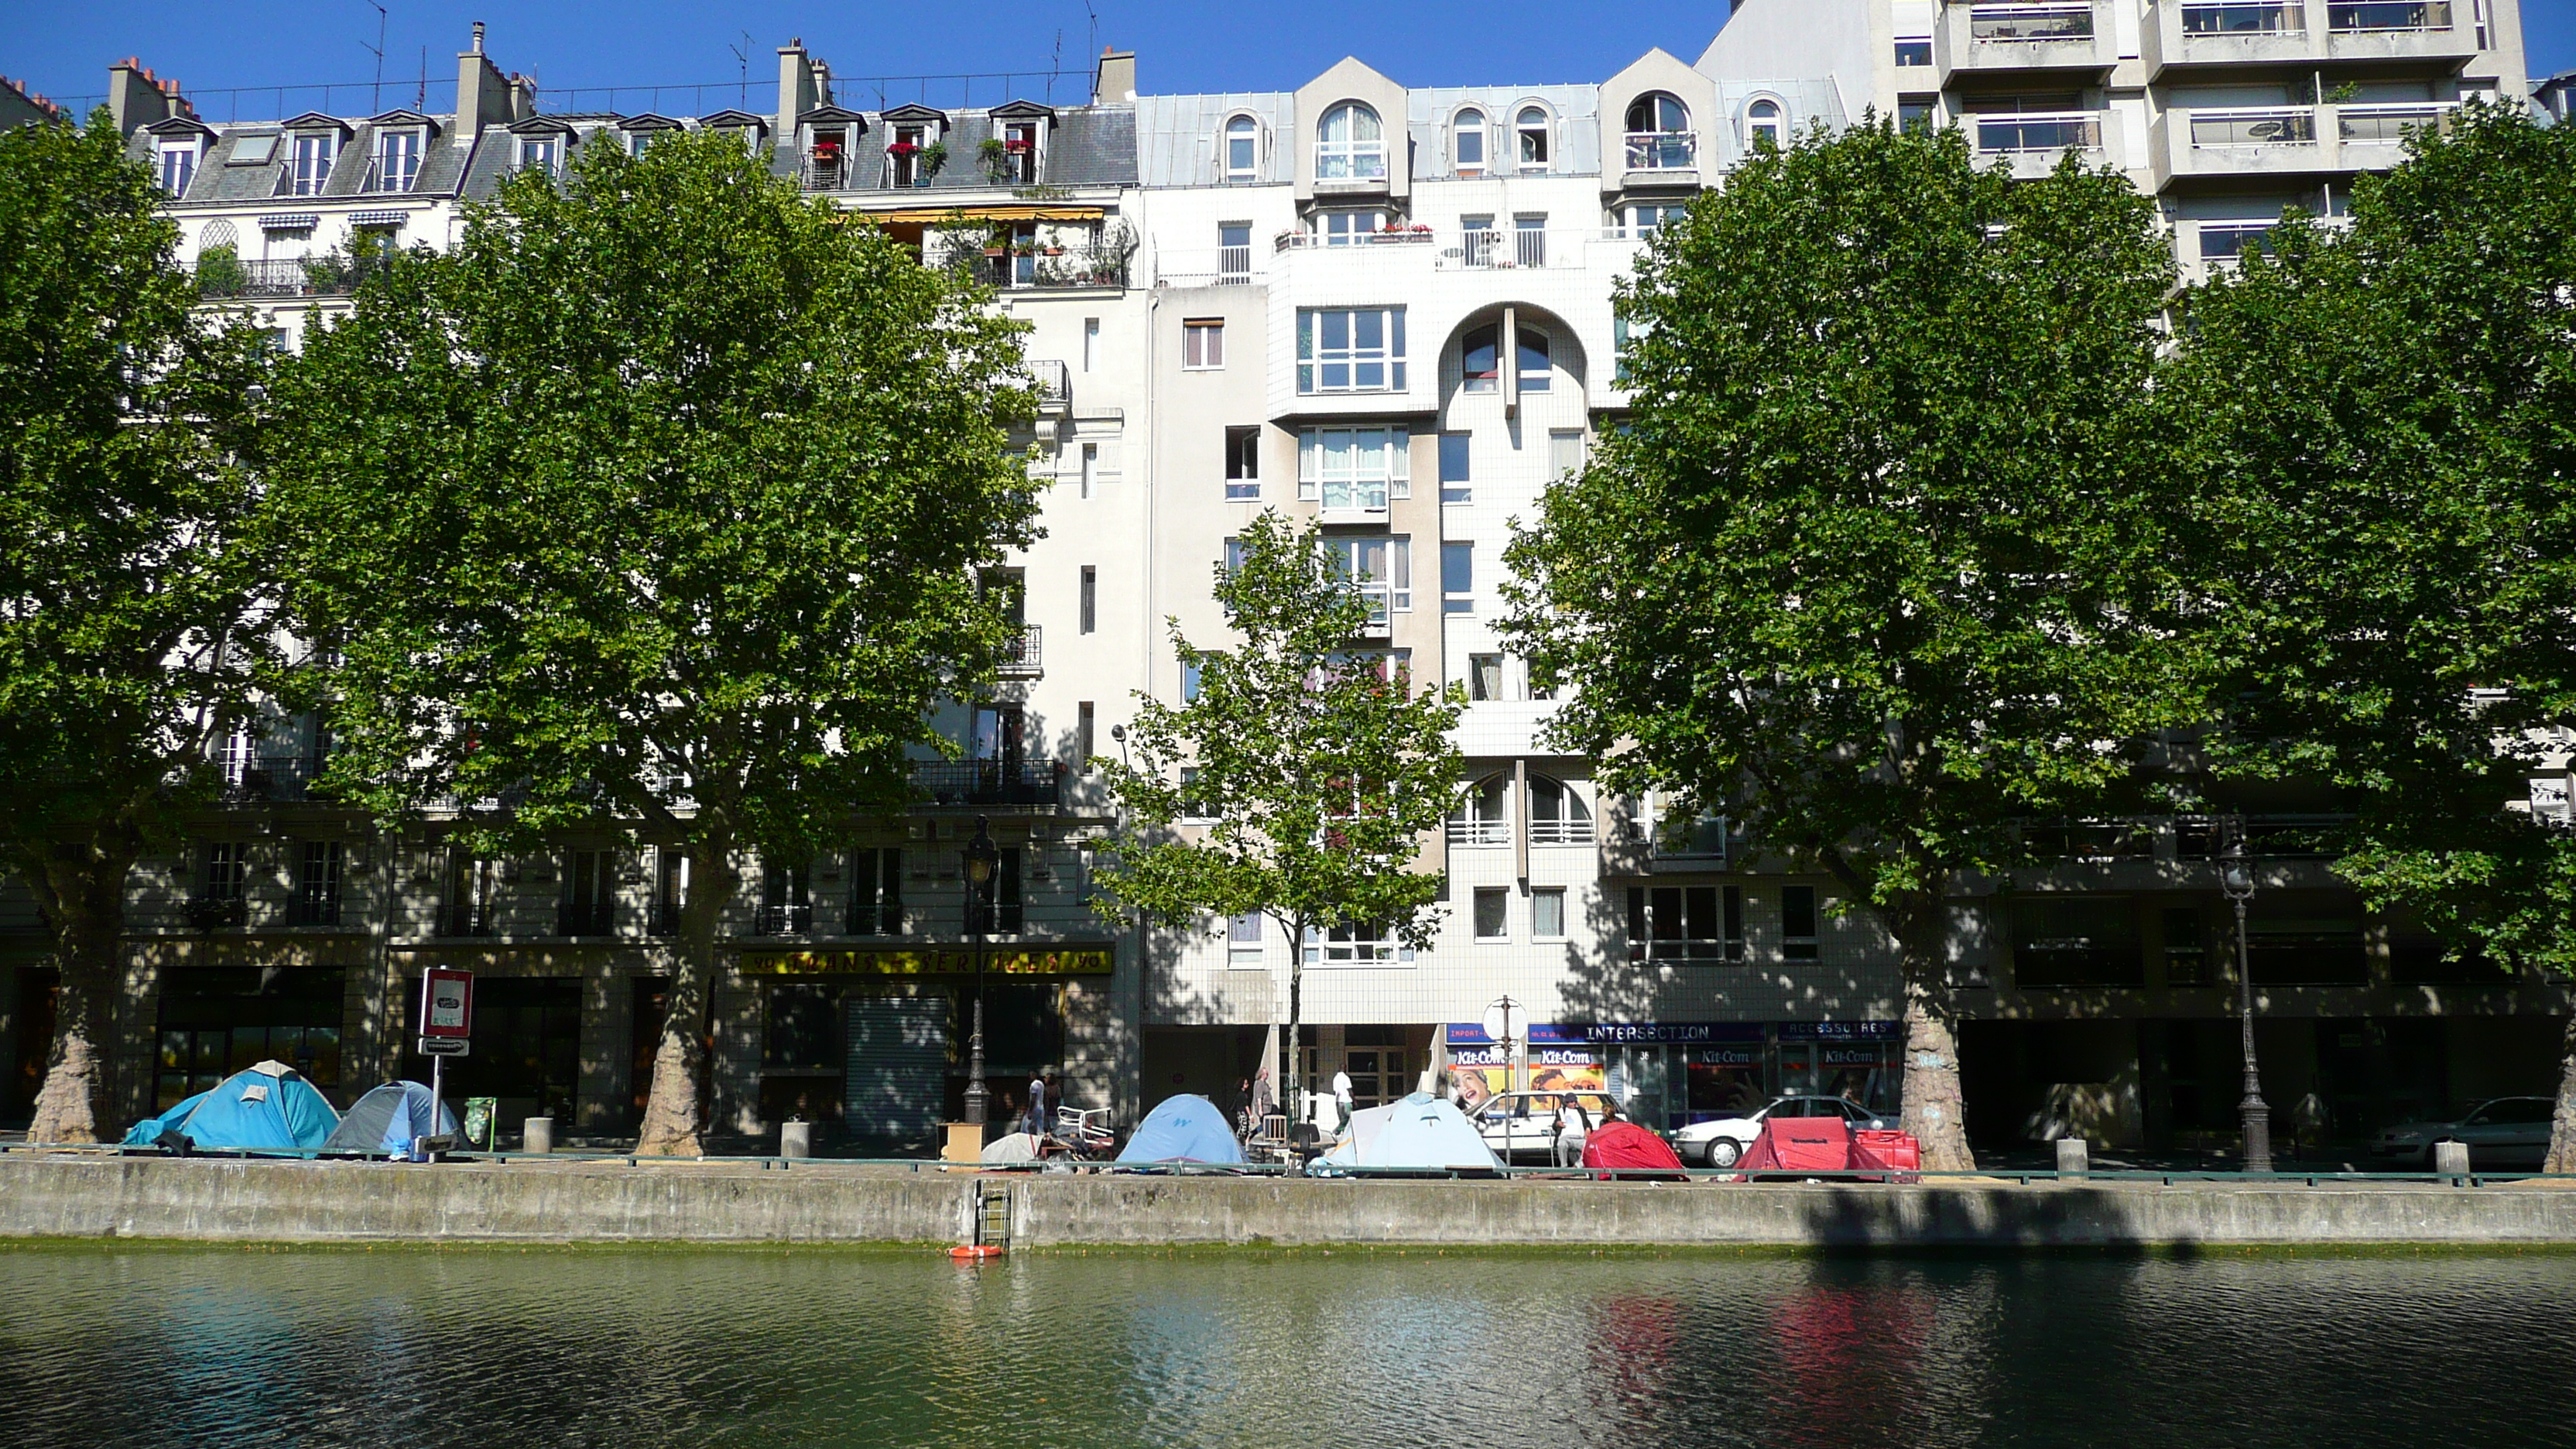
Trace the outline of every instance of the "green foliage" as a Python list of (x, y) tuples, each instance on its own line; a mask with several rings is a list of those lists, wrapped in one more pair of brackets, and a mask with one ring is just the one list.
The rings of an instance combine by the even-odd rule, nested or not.
[(2205, 629), (2228, 666), (2226, 729), (2210, 741), (2214, 763), (2234, 777), (2330, 782), (2360, 810), (2341, 869), (2380, 904), (2409, 904), (2462, 940), (2481, 935), (2501, 953), (2576, 970), (2576, 840), (2505, 810), (2576, 709), (2576, 341), (2576, 128), (2540, 128), (2514, 107), (2473, 105), (2455, 111), (2449, 132), (2417, 132), (2401, 167), (2356, 185), (2348, 231), (2293, 219), (2274, 232), (2273, 257), (2254, 256), (2189, 297), (2187, 345), (2167, 384), (2190, 423), (2205, 486), (2194, 571), (2211, 580)]
[(1011, 629), (977, 594), (974, 571), (1031, 539), (1035, 487), (1007, 449), (1006, 428), (1033, 415), (1014, 324), (988, 314), (981, 294), (762, 171), (735, 140), (666, 138), (640, 158), (592, 147), (564, 181), (523, 173), (470, 219), (451, 254), (416, 253), (363, 286), (350, 319), (313, 335), (281, 391), (295, 419), (280, 472), (288, 537), (312, 572), (297, 602), (310, 629), (339, 646), (336, 780), (382, 817), (403, 817), (445, 796), (481, 807), (467, 838), (502, 846), (577, 822), (648, 826), (719, 852), (737, 843), (798, 855), (831, 838), (855, 806), (904, 796), (906, 747), (925, 738), (927, 709), (990, 674)]
[(233, 245), (227, 243), (201, 249), (195, 272), (199, 295), (207, 300), (239, 297), (249, 285), (249, 275)]
[(2087, 172), (2070, 159), (2047, 179), (2018, 184), (1975, 168), (1959, 134), (1902, 134), (1878, 123), (1757, 155), (1660, 235), (1618, 303), (1631, 323), (1632, 428), (1605, 438), (1589, 468), (1548, 491), (1538, 527), (1512, 544), (1514, 634), (1540, 675), (1578, 685), (1551, 728), (1561, 747), (1597, 756), (1614, 788), (1661, 787), (1746, 823), (1764, 844), (1825, 868), (1909, 936), (1957, 870), (2007, 863), (2018, 818), (2073, 807), (2126, 785), (2135, 763), (2122, 744), (2190, 718), (2192, 659), (2156, 623), (2176, 591), (2165, 570), (2167, 454), (2147, 398), (2171, 264), (2148, 203), (2114, 171)]
[(387, 234), (360, 230), (329, 251), (307, 258), (302, 265), (307, 284), (316, 294), (335, 296), (352, 294), (366, 280), (392, 266), (401, 254)]
[(1009, 150), (1000, 138), (987, 138), (979, 144), (978, 160), (986, 179), (997, 184), (1007, 182), (1011, 176), (1012, 169)]
[(265, 374), (265, 347), (249, 329), (207, 330), (191, 315), (197, 289), (173, 256), (176, 236), (148, 170), (126, 157), (114, 127), (95, 117), (87, 130), (42, 123), (0, 133), (0, 434), (0, 827), (20, 851), (67, 832), (143, 828), (173, 783), (204, 784), (205, 742), (241, 716), (259, 668), (269, 659), (263, 560), (245, 542), (261, 500), (245, 465), (256, 457), (254, 386)]
[(1197, 648), (1173, 631), (1178, 658), (1199, 677), (1197, 695), (1175, 708), (1140, 692), (1130, 736), (1134, 765), (1103, 761), (1112, 790), (1150, 838), (1126, 848), (1100, 879), (1115, 908), (1140, 908), (1167, 921), (1260, 910), (1300, 942), (1307, 928), (1378, 923), (1417, 949), (1427, 945), (1437, 926), (1441, 879), (1411, 870), (1423, 834), (1437, 829), (1456, 797), (1462, 762), (1450, 737), (1464, 703), (1456, 688), (1416, 690), (1400, 670), (1389, 679), (1382, 657), (1354, 644), (1367, 630), (1371, 606), (1340, 574), (1311, 527), (1301, 532), (1267, 511), (1244, 531), (1238, 567), (1218, 572), (1213, 590), (1240, 645), (1227, 651)]

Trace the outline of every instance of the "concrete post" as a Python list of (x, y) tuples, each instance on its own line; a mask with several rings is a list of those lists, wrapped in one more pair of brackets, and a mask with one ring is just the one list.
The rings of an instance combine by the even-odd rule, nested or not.
[(782, 1124), (780, 1130), (780, 1157), (794, 1159), (809, 1158), (811, 1154), (811, 1122), (790, 1121)]
[(2081, 1137), (2059, 1138), (2055, 1144), (2057, 1171), (2063, 1176), (2085, 1176), (2089, 1174), (2089, 1141)]
[(2444, 1141), (2433, 1144), (2432, 1157), (2435, 1174), (2446, 1177), (2466, 1177), (2470, 1171), (2469, 1151), (2466, 1142)]
[(554, 1118), (541, 1116), (528, 1118), (524, 1120), (522, 1150), (531, 1153), (551, 1153)]

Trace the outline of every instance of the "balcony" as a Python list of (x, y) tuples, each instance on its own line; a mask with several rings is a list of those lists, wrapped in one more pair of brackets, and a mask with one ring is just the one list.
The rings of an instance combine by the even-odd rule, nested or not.
[(1531, 846), (1588, 846), (1595, 843), (1596, 835), (1593, 821), (1588, 818), (1574, 819), (1532, 819), (1529, 829)]
[(184, 909), (186, 922), (192, 929), (203, 930), (245, 925), (247, 920), (246, 901), (238, 895), (221, 897), (198, 896), (189, 900)]
[(1446, 843), (1453, 848), (1480, 848), (1503, 847), (1512, 843), (1509, 822), (1497, 819), (1472, 819), (1453, 817), (1446, 822)]
[(376, 268), (372, 265), (340, 266), (327, 259), (242, 260), (202, 258), (194, 268), (200, 299), (211, 301), (257, 298), (283, 298), (351, 295), (359, 283)]
[(1030, 359), (1024, 364), (1039, 394), (1039, 410), (1042, 415), (1062, 415), (1070, 410), (1070, 376), (1068, 364), (1062, 360), (1048, 359)]
[(2070, 3), (1951, 3), (1944, 6), (1934, 37), (1935, 62), (1946, 86), (1956, 74), (2045, 71), (2109, 71), (2120, 59), (2110, 0), (2074, 0)]
[(912, 786), (935, 807), (1002, 808), (1049, 811), (1058, 807), (1063, 768), (1052, 762), (973, 760), (916, 763), (912, 771)]
[(1196, 287), (1257, 284), (1267, 281), (1266, 258), (1254, 245), (1248, 244), (1190, 249), (1158, 248), (1153, 262), (1156, 285), (1180, 287)]
[(1643, 132), (1625, 134), (1623, 185), (1630, 188), (1666, 186), (1698, 186), (1699, 179), (1696, 132)]
[(617, 911), (614, 903), (604, 902), (562, 903), (558, 905), (557, 918), (558, 934), (567, 937), (615, 935), (617, 930)]
[(1015, 639), (1007, 644), (997, 672), (1001, 678), (1029, 679), (1038, 677), (1043, 673), (1042, 626), (1024, 625)]
[(2330, 3), (2326, 0), (2187, 0), (2184, 4), (2151, 6), (2141, 33), (2141, 58), (2151, 79), (2176, 66), (2250, 67), (2384, 61), (2447, 61), (2453, 68), (2478, 53), (2475, 23), (2449, 0), (2355, 0), (2351, 3)]
[(2409, 129), (2443, 125), (2450, 104), (2419, 102), (2168, 111), (2155, 122), (2151, 143), (2159, 186), (2173, 178), (2287, 177), (2388, 167), (2400, 160), (2404, 135)]
[(2106, 158), (2105, 126), (2110, 117), (2106, 112), (1983, 114), (1974, 117), (1976, 150), (1981, 161), (1999, 161), (2007, 165), (2015, 179), (2032, 179), (2050, 173), (2069, 149), (2077, 151), (2085, 165), (2101, 165)]
[(379, 160), (371, 164), (365, 178), (362, 192), (374, 194), (407, 194), (415, 189), (420, 167), (416, 157), (407, 164)]
[(434, 925), (434, 934), (446, 938), (478, 938), (496, 935), (496, 913), (491, 902), (475, 903), (451, 903), (440, 907)]
[(219, 802), (234, 808), (267, 803), (294, 803), (308, 800), (322, 762), (306, 756), (284, 756), (262, 755), (227, 777), (220, 789)]
[(1129, 255), (1125, 249), (1092, 245), (1073, 247), (1053, 246), (979, 257), (976, 278), (1001, 291), (1058, 290), (1096, 288), (1123, 288), (1128, 285)]
[(811, 904), (763, 904), (756, 909), (754, 934), (766, 936), (799, 935), (809, 933), (813, 927), (813, 910)]

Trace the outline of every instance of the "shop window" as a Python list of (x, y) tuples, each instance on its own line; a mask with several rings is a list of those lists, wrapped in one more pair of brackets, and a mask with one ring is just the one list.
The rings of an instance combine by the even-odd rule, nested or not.
[[(581, 1056), (582, 981), (577, 977), (502, 978), (486, 974), (476, 978), (470, 1055), (447, 1060), (446, 1079), (449, 1100), (460, 1102), (469, 1095), (502, 1099), (501, 1122), (509, 1126), (529, 1115), (553, 1115), (560, 1123), (573, 1120)], [(420, 989), (415, 977), (406, 986), (407, 1037), (417, 1033)]]
[(1792, 885), (1782, 889), (1783, 959), (1790, 961), (1813, 961), (1820, 958), (1818, 892), (1814, 886)]
[(2124, 897), (2024, 896), (2013, 899), (2010, 908), (2015, 979), (2024, 986), (2144, 985), (2132, 903)]
[(763, 1064), (774, 1070), (836, 1070), (845, 1066), (840, 988), (825, 982), (776, 982), (770, 986), (766, 1001)]
[(1475, 937), (1480, 941), (1508, 941), (1508, 890), (1501, 888), (1477, 888), (1473, 894), (1473, 917)]
[(340, 1041), (345, 1002), (345, 973), (342, 968), (272, 967), (174, 968), (165, 975), (160, 989), (158, 1065), (155, 1080), (156, 1109), (165, 1109), (265, 1059), (285, 1062), (327, 1093), (342, 1086)]
[(902, 891), (903, 852), (899, 847), (860, 848), (850, 852), (851, 892), (845, 919), (846, 933), (857, 936), (894, 936), (904, 934)]

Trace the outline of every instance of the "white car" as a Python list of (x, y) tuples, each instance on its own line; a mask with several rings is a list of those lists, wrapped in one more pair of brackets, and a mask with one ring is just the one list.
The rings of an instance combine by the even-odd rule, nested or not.
[(1827, 1096), (1789, 1096), (1778, 1099), (1748, 1116), (1723, 1118), (1690, 1124), (1672, 1135), (1675, 1149), (1687, 1165), (1727, 1168), (1734, 1166), (1770, 1117), (1843, 1117), (1853, 1130), (1890, 1128), (1896, 1124), (1866, 1107), (1843, 1098)]
[(2372, 1143), (2371, 1154), (2393, 1166), (2427, 1166), (2433, 1142), (2458, 1141), (2468, 1144), (2473, 1171), (2487, 1171), (2507, 1167), (2540, 1167), (2548, 1149), (2555, 1103), (2547, 1097), (2507, 1097), (2488, 1101), (2454, 1122), (2408, 1122), (2384, 1129)]
[(1521, 1090), (1497, 1094), (1477, 1104), (1468, 1114), (1489, 1148), (1507, 1165), (1519, 1160), (1551, 1161), (1556, 1139), (1556, 1121), (1560, 1096), (1572, 1096), (1596, 1126), (1607, 1118), (1612, 1103), (1607, 1094), (1597, 1091), (1562, 1092)]

